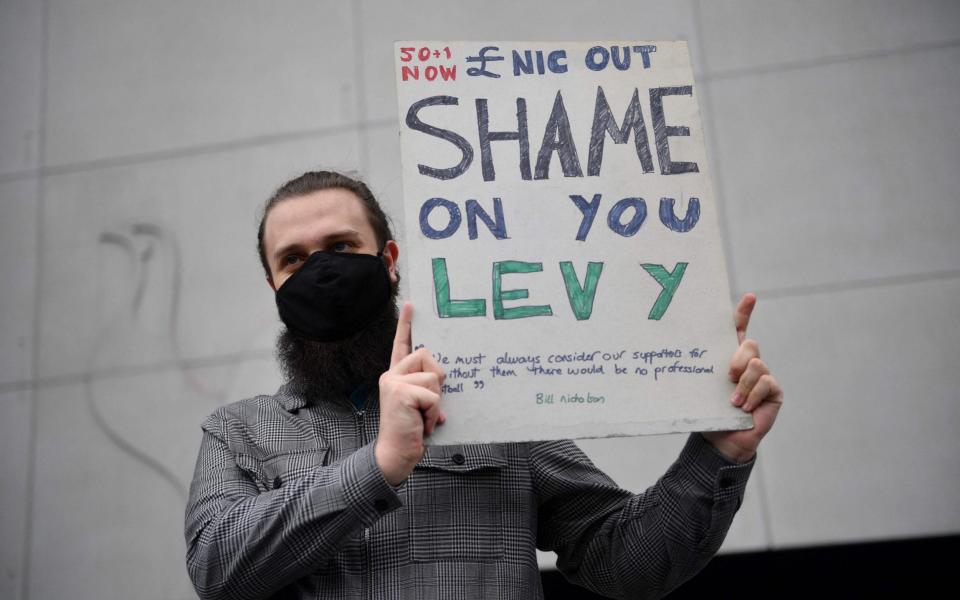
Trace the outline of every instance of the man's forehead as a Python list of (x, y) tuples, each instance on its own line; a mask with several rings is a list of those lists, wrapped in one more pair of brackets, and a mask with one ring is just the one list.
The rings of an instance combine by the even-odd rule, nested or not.
[(312, 233), (324, 235), (328, 232), (310, 232), (317, 227), (325, 230), (342, 229), (352, 229), (364, 233), (373, 233), (362, 200), (352, 191), (339, 188), (332, 188), (286, 199), (275, 204), (266, 217), (265, 230), (265, 246), (271, 247), (278, 243), (281, 238)]

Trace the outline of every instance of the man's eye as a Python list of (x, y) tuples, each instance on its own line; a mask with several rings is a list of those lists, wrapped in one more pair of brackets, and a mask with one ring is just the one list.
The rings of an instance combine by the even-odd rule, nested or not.
[(334, 252), (345, 252), (349, 250), (350, 246), (349, 242), (344, 242), (340, 241), (342, 242), (337, 242), (332, 245), (331, 248)]
[(300, 257), (296, 255), (287, 255), (283, 260), (285, 266), (289, 266), (294, 265), (300, 262)]

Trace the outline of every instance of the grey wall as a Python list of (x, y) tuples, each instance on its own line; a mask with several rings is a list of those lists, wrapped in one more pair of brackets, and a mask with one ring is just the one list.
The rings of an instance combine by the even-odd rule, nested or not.
[[(363, 172), (398, 220), (401, 203), (391, 43), (398, 39), (689, 39), (724, 224), (733, 290), (760, 294), (752, 332), (786, 391), (786, 406), (763, 448), (743, 507), (724, 548), (731, 551), (960, 532), (960, 368), (960, 235), (960, 3), (948, 0), (696, 1), (428, 2), (0, 0), (0, 540), (0, 598), (192, 598), (183, 567), (182, 511), (203, 417), (221, 403), (274, 388), (279, 380), (270, 354), (278, 320), (253, 251), (256, 206), (282, 181), (316, 165)], [(623, 485), (639, 490), (651, 484), (673, 459), (684, 440), (681, 436), (584, 442), (583, 447)]]

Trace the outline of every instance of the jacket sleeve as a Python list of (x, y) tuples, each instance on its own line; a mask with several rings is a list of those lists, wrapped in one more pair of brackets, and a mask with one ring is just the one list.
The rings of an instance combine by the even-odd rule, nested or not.
[(238, 467), (234, 454), (213, 428), (205, 427), (186, 511), (187, 568), (200, 598), (260, 598), (267, 597), (316, 569), (337, 552), (340, 545), (353, 534), (372, 524), (383, 514), (399, 506), (402, 502), (376, 465), (372, 444), (363, 447), (339, 463), (329, 466), (316, 466), (304, 476), (290, 481), (277, 489), (261, 492), (245, 471)]
[(678, 459), (658, 481), (643, 493), (635, 495), (619, 488), (588, 459), (572, 442), (562, 441), (537, 444), (531, 449), (531, 464), (539, 501), (538, 546), (559, 554), (558, 567), (569, 580), (598, 593), (615, 598), (659, 598), (675, 588), (701, 570), (719, 549), (741, 503), (748, 478), (756, 459), (740, 464), (728, 460), (697, 432), (689, 437)]

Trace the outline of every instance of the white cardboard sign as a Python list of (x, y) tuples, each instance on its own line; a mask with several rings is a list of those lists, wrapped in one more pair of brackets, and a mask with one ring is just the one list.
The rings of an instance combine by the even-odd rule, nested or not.
[(429, 443), (493, 442), (632, 435), (752, 427), (752, 419), (728, 402), (734, 388), (727, 378), (727, 365), (737, 344), (714, 194), (709, 180), (695, 85), (686, 42), (429, 42), (400, 42), (395, 45), (406, 230), (401, 262), (408, 275), (414, 308), (413, 342), (428, 347), (447, 372), (443, 402), (448, 418)]

